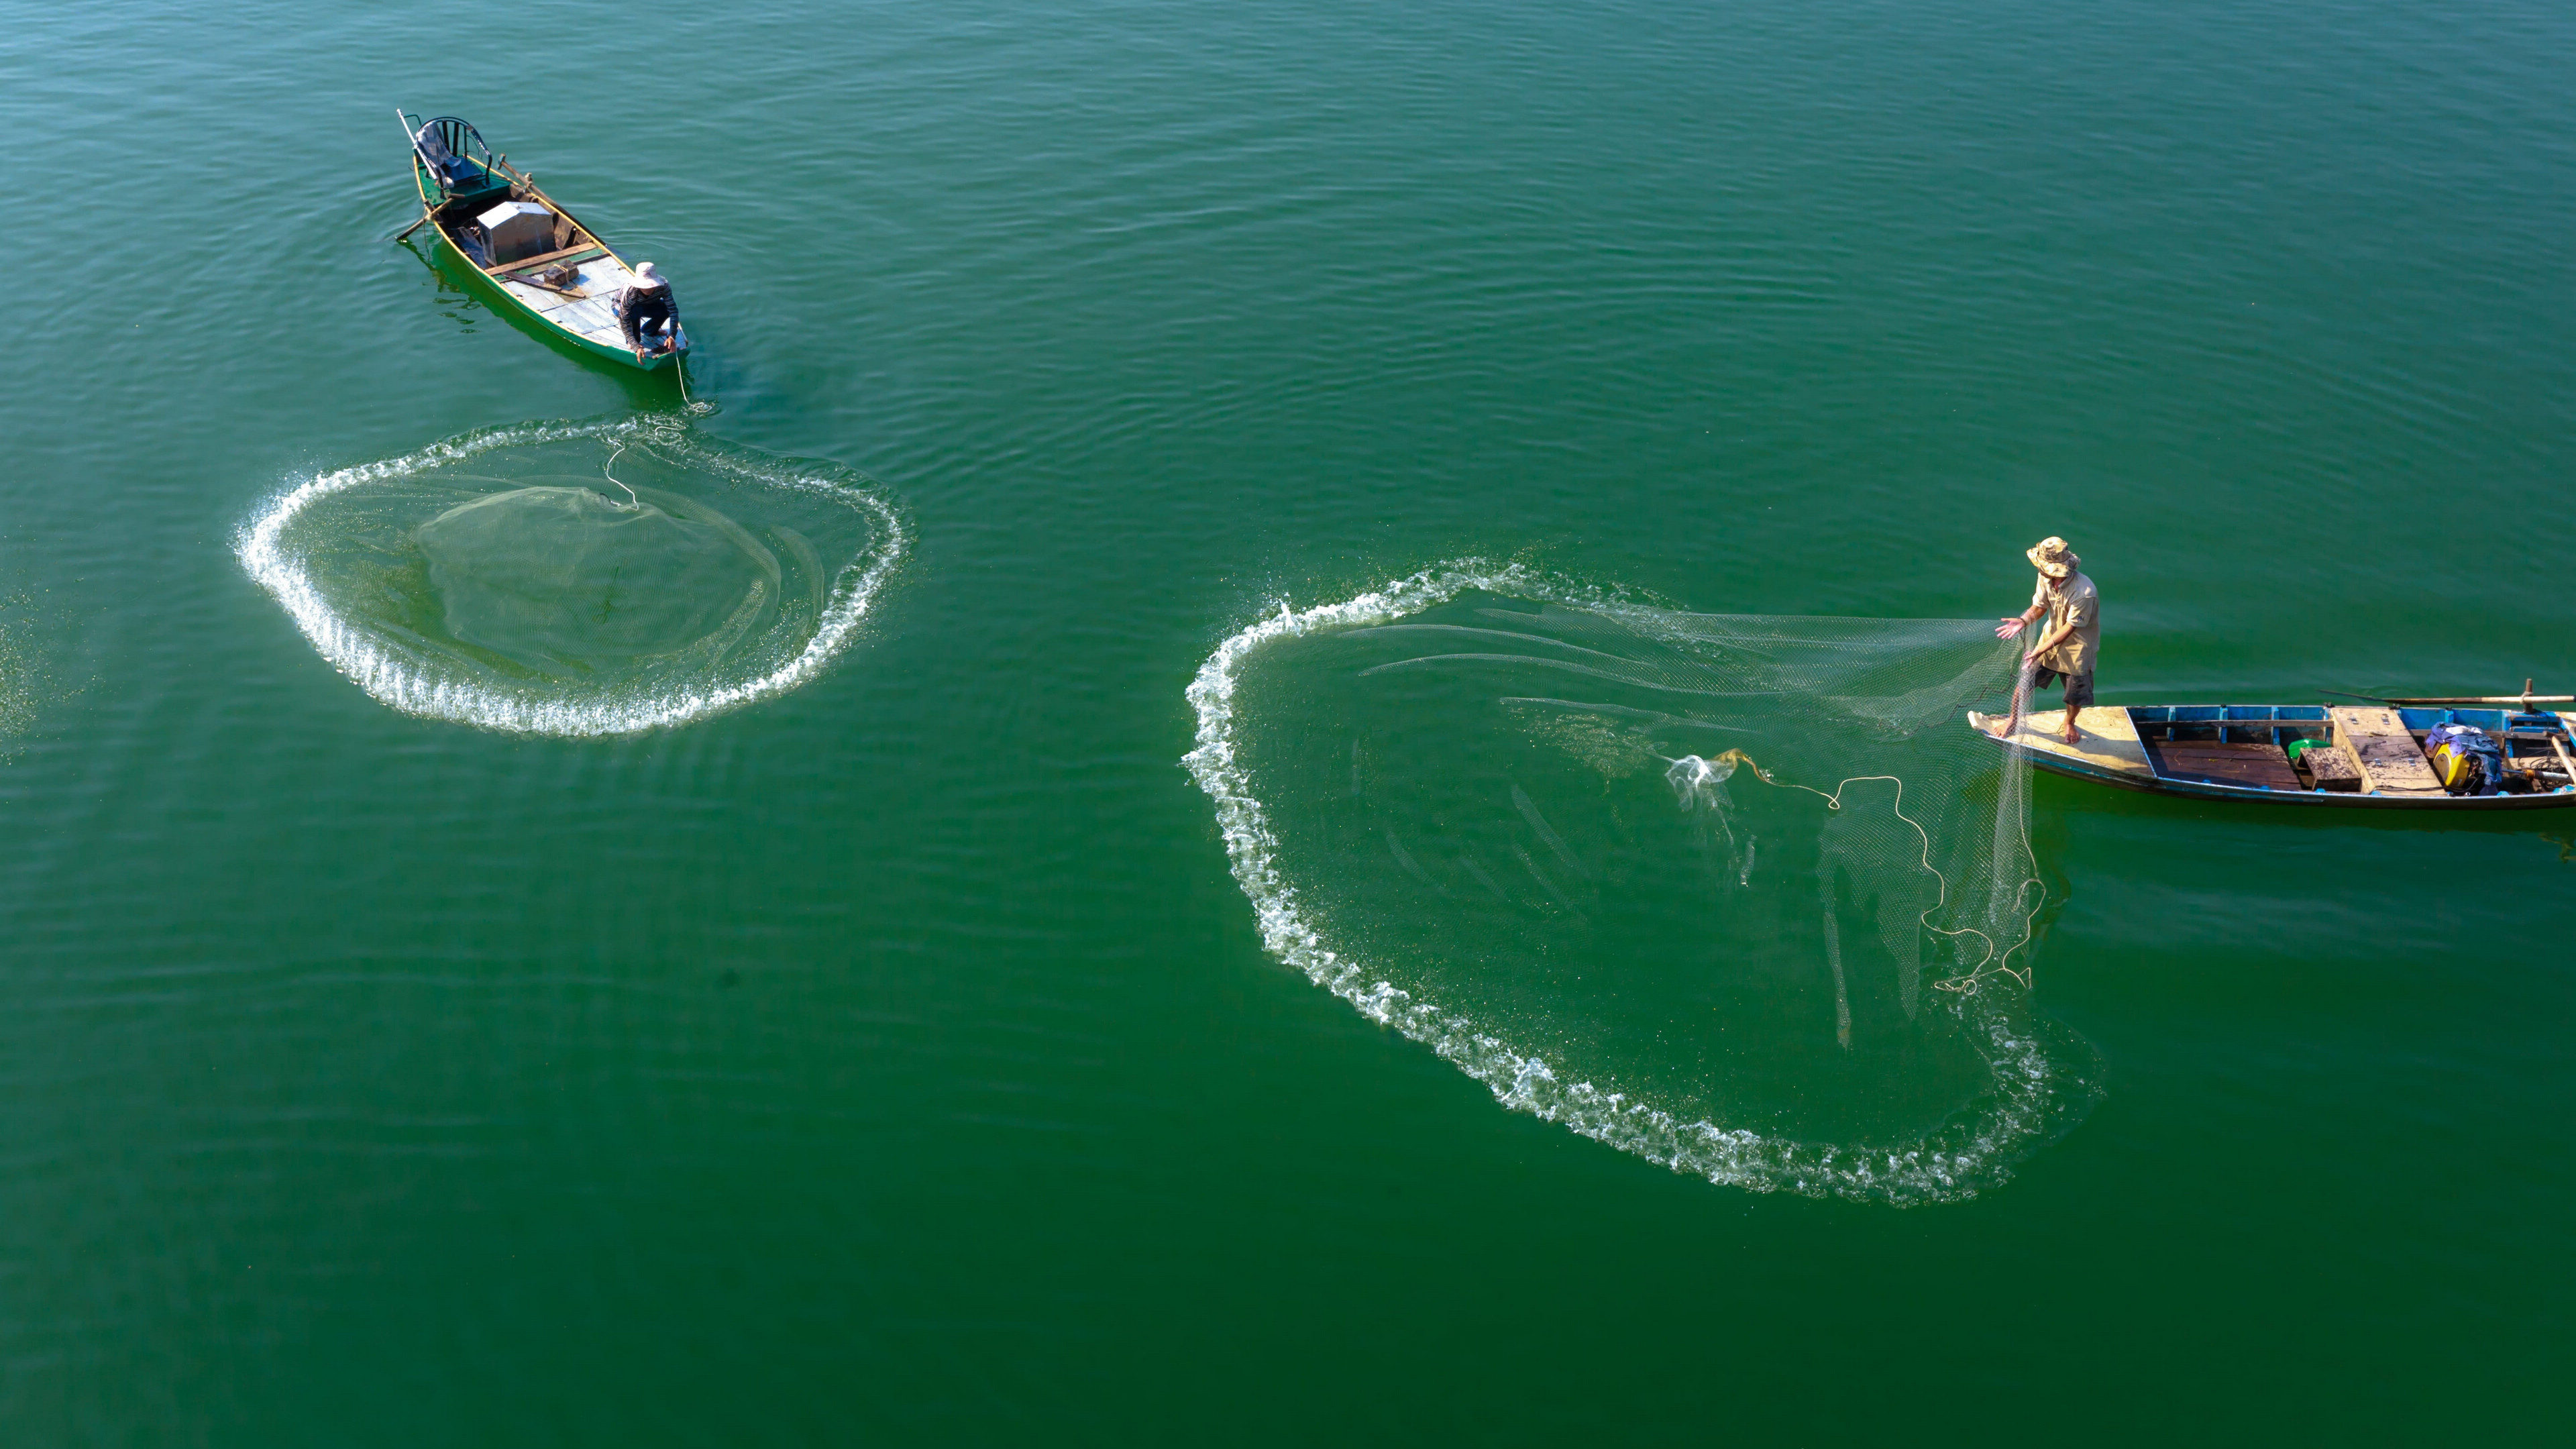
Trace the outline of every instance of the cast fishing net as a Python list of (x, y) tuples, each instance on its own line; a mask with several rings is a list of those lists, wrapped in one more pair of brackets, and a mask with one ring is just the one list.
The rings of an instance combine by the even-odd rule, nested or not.
[(510, 731), (580, 735), (624, 732), (682, 721), (791, 688), (811, 677), (845, 644), (906, 548), (900, 515), (863, 479), (830, 465), (773, 458), (705, 438), (668, 419), (534, 425), (469, 435), (398, 459), (324, 474), (284, 493), (244, 534), (243, 565), (280, 600), (324, 657), (384, 703), (409, 712)]
[[(715, 663), (789, 604), (783, 596), (786, 570), (773, 548), (721, 514), (659, 489), (616, 502), (586, 484), (523, 486), (474, 497), (422, 524), (414, 533), (447, 635), (543, 677), (580, 678), (618, 671), (646, 659)], [(803, 581), (809, 589), (821, 583), (809, 573)]]
[(1376, 1019), (1430, 1045), (1514, 1106), (1712, 1182), (1904, 1203), (1969, 1196), (2090, 1103), (2085, 1051), (2029, 1012), (2031, 928), (2044, 896), (2027, 842), (2026, 765), (1964, 726), (1963, 711), (2008, 703), (2019, 653), (1984, 622), (1694, 615), (1601, 599), (1520, 570), (1458, 565), (1338, 604), (1282, 612), (1225, 641), (1190, 689), (1201, 730), (1188, 764), (1213, 801), (1269, 948)]

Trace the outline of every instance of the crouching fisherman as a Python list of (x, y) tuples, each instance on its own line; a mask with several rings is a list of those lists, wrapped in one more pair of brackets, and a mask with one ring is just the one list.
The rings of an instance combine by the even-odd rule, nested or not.
[(654, 263), (642, 262), (634, 270), (632, 284), (619, 294), (613, 306), (627, 345), (635, 352), (639, 363), (675, 350), (678, 334), (675, 306), (668, 282), (657, 274)]

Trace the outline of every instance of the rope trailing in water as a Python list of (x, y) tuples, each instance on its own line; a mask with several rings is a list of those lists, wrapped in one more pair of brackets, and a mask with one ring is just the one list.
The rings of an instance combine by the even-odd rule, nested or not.
[[(1701, 759), (1698, 772), (1718, 784), (1739, 765), (1767, 786), (1808, 792), (1825, 800), (1828, 810), (1843, 810), (1842, 794), (1850, 784), (1883, 780), (1896, 786), (1891, 812), (1918, 833), (1922, 846), (1919, 865), (1940, 883), (1935, 905), (1918, 917), (1924, 929), (1957, 942), (1971, 936), (1984, 944), (1986, 955), (1963, 976), (1933, 981), (1936, 989), (1972, 995), (1987, 977), (1998, 974), (2009, 976), (2026, 989), (2031, 983), (2029, 962), (2017, 970), (2009, 961), (2030, 946), (2031, 927), (2046, 898), (2044, 883), (2027, 877), (2013, 890), (2016, 910), (2032, 886), (2041, 886), (2041, 899), (2022, 917), (2023, 938), (2007, 949), (1991, 936), (1973, 927), (1946, 929), (1934, 924), (1933, 917), (1948, 904), (1950, 884), (1946, 875), (1930, 860), (1931, 840), (1925, 827), (1902, 810), (1904, 781), (1894, 775), (1870, 775), (1845, 778), (1830, 793), (1807, 785), (1777, 779), (1741, 749), (1731, 749), (1712, 759)], [(1676, 770), (1690, 763), (1686, 760), (1667, 759)]]
[(714, 404), (700, 404), (692, 399), (686, 378), (685, 359), (678, 346), (679, 328), (675, 318), (673, 326), (672, 358), (683, 396), (684, 412), (695, 417), (714, 411)]
[[(640, 499), (631, 487), (616, 479), (610, 469), (616, 459), (622, 452), (627, 444), (623, 439), (615, 444), (609, 457), (603, 464), (603, 475), (607, 480), (627, 492), (629, 500), (627, 507), (640, 509)], [(619, 506), (611, 499), (612, 506)]]

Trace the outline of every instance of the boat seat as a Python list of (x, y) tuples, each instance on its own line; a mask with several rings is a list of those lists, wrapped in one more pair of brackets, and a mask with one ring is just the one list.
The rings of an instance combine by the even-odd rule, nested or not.
[(2422, 748), (2396, 710), (2389, 708), (2334, 706), (2328, 709), (2335, 744), (2350, 753), (2361, 773), (2363, 789), (2368, 793), (2419, 796), (2439, 796), (2447, 793), (2425, 759)]
[(441, 207), (450, 214), (465, 219), (470, 219), (497, 199), (506, 198), (510, 190), (508, 183), (496, 183), (480, 190), (451, 192)]

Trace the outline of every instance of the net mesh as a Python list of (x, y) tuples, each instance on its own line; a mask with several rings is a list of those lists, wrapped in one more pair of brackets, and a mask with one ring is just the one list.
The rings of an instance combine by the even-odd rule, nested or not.
[(2027, 840), (2026, 764), (1962, 723), (1963, 711), (2008, 703), (2018, 655), (1981, 622), (1695, 615), (1605, 598), (1520, 570), (1457, 565), (1339, 604), (1283, 612), (1227, 640), (1192, 687), (1202, 729), (1190, 765), (1212, 797), (1270, 948), (1373, 1016), (1428, 1042), (1515, 1105), (1715, 1181), (1908, 1203), (1973, 1193), (2088, 1100), (2081, 1050), (2028, 1012), (2031, 924), (2044, 898)]
[(477, 497), (446, 510), (415, 533), (448, 634), (545, 674), (589, 675), (606, 666), (648, 657), (719, 659), (776, 610), (783, 573), (777, 554), (728, 518), (668, 493), (615, 502), (589, 486), (532, 486)]

